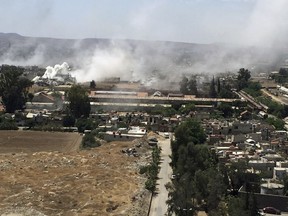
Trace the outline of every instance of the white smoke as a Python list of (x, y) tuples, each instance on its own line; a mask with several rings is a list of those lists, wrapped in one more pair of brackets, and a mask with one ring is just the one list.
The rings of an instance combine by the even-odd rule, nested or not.
[[(188, 59), (189, 64), (184, 65), (178, 64), (171, 59), (164, 55), (166, 43), (162, 46), (157, 43), (157, 51), (154, 50), (150, 53), (140, 45), (133, 48), (133, 54), (127, 47), (123, 46), (104, 49), (96, 49), (92, 57), (84, 58), (84, 63), (81, 69), (74, 73), (78, 81), (99, 80), (111, 76), (118, 76), (125, 80), (141, 80), (150, 84), (153, 83), (175, 81), (183, 74), (208, 74), (213, 75), (220, 72), (235, 71), (242, 67), (255, 68), (255, 64), (264, 62), (273, 65), (279, 51), (275, 47), (287, 47), (288, 19), (288, 13), (285, 12), (288, 7), (288, 0), (256, 0), (253, 4), (253, 8), (249, 17), (244, 18), (248, 20), (246, 25), (239, 27), (240, 31), (233, 32), (234, 27), (237, 23), (229, 23), (225, 26), (217, 25), (218, 30), (221, 31), (230, 32), (229, 38), (220, 38), (221, 42), (228, 41), (242, 46), (225, 46), (213, 51), (209, 50), (203, 53), (199, 52), (198, 55), (202, 55), (201, 60), (197, 59)], [(149, 5), (136, 13), (134, 18), (131, 25), (135, 30), (139, 30), (142, 36), (148, 34), (147, 29), (151, 29), (151, 25), (156, 21), (157, 15), (166, 1), (159, 1), (160, 3)], [(207, 28), (214, 24), (213, 17), (211, 16), (205, 19), (210, 20), (210, 25), (206, 24)], [(274, 48), (269, 51), (264, 49), (255, 49), (254, 47)], [(181, 49), (179, 50), (175, 49), (175, 53), (183, 53)], [(166, 32), (164, 28), (159, 32)], [(187, 52), (196, 52), (193, 49)], [(251, 46), (247, 49), (243, 47)], [(207, 35), (202, 36), (207, 38)]]
[(45, 63), (46, 59), (44, 55), (46, 51), (46, 49), (45, 45), (37, 45), (37, 46), (33, 52), (28, 54), (24, 57), (20, 55), (22, 50), (26, 50), (25, 49), (29, 50), (29, 45), (31, 44), (32, 45), (33, 43), (33, 39), (30, 44), (28, 43), (24, 44), (22, 41), (20, 47), (19, 44), (13, 44), (13, 42), (10, 42), (11, 46), (8, 50), (6, 50), (2, 56), (0, 58), (0, 64), (17, 65), (25, 66), (38, 65), (42, 65)]
[(166, 86), (171, 82), (178, 82), (181, 78), (182, 74), (212, 74), (235, 70), (250, 64), (252, 54), (246, 53), (234, 54), (240, 50), (223, 46), (200, 46), (192, 46), (187, 48), (188, 44), (181, 44), (161, 42), (146, 42), (140, 41), (132, 44), (127, 41), (115, 41), (103, 48), (96, 47), (92, 55), (82, 55), (80, 65), (77, 65), (78, 69), (71, 72), (79, 82), (92, 81), (90, 80), (100, 81), (106, 78), (113, 77), (120, 77), (121, 80), (134, 81), (141, 81), (144, 85), (157, 88)]
[(81, 69), (73, 71), (72, 74), (76, 77), (77, 81), (81, 82), (95, 80), (102, 80), (109, 77), (115, 76), (119, 77), (119, 75), (125, 78), (128, 78), (129, 73), (131, 65), (133, 65), (133, 59), (129, 55), (129, 53), (122, 50), (118, 48), (109, 48), (105, 49), (95, 49), (95, 50), (92, 56), (87, 56), (87, 58), (83, 58), (81, 64)]
[(53, 67), (52, 66), (48, 66), (47, 65), (46, 70), (43, 76), (42, 77), (42, 78), (47, 79), (54, 79), (58, 77), (59, 76), (63, 75), (67, 75), (69, 70), (69, 66), (68, 63), (64, 62), (61, 65), (57, 64)]

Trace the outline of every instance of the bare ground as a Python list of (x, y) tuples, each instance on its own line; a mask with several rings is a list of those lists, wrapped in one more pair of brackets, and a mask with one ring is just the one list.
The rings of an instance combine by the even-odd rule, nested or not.
[[(90, 150), (78, 150), (81, 139), (80, 135), (72, 133), (59, 133), (39, 132), (17, 131), (0, 131), (0, 215), (65, 215), (69, 216), (78, 215), (110, 215), (112, 216), (143, 215), (147, 214), (149, 200), (149, 194), (144, 188), (145, 178), (139, 175), (139, 166), (145, 164), (149, 158), (150, 152), (146, 143), (142, 140), (131, 142), (117, 142), (107, 143), (97, 148)], [(134, 147), (135, 143), (142, 143), (141, 147), (136, 149), (140, 157), (129, 156), (121, 152), (121, 149)]]

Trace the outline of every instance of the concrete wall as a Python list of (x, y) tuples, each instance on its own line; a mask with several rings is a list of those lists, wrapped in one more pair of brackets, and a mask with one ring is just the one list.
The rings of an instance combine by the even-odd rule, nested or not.
[[(287, 212), (288, 212), (288, 197), (286, 196), (280, 196), (276, 195), (264, 194), (255, 193), (255, 195), (257, 203), (257, 207), (261, 209), (266, 207), (271, 206), (276, 208), (282, 211)], [(246, 196), (247, 192), (243, 191), (239, 191), (239, 195), (242, 196)]]
[(136, 136), (126, 135), (124, 134), (120, 136), (119, 134), (114, 134), (116, 135), (111, 134), (103, 133), (104, 139), (105, 140), (109, 142), (112, 141), (130, 141), (141, 138), (141, 136)]

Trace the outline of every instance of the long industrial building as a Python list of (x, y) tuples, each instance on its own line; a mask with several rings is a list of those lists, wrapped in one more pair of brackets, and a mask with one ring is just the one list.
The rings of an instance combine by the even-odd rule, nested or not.
[(218, 102), (222, 102), (231, 103), (235, 101), (239, 101), (241, 99), (235, 99), (213, 98), (198, 98), (193, 95), (171, 94), (166, 95), (168, 96), (159, 96), (158, 94), (154, 94), (149, 96), (147, 92), (140, 92), (118, 91), (91, 91), (89, 97), (90, 98), (92, 107), (94, 106), (106, 108), (109, 107), (113, 110), (113, 107), (121, 108), (125, 110), (138, 109), (145, 109), (153, 107), (157, 105), (161, 105), (167, 107), (174, 105), (180, 105), (192, 103), (199, 104), (213, 104)]

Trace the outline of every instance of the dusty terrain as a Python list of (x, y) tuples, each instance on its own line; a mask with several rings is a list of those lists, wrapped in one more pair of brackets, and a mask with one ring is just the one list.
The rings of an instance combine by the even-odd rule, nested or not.
[[(148, 209), (149, 198), (149, 194), (144, 188), (145, 177), (139, 175), (139, 166), (146, 164), (150, 154), (147, 143), (142, 140), (130, 142), (119, 142), (105, 143), (100, 147), (90, 150), (78, 150), (81, 137), (75, 133), (60, 133), (17, 131), (0, 131), (0, 138), (0, 215), (65, 215), (69, 216), (78, 215), (111, 215), (115, 216), (126, 215), (145, 215)], [(121, 152), (123, 148), (132, 148), (137, 144), (135, 148), (140, 157), (133, 157)]]
[(63, 133), (59, 132), (23, 131), (0, 131), (0, 153), (30, 153), (43, 151), (48, 152), (56, 151), (63, 152), (69, 152), (77, 150), (82, 139), (81, 135), (77, 133)]

